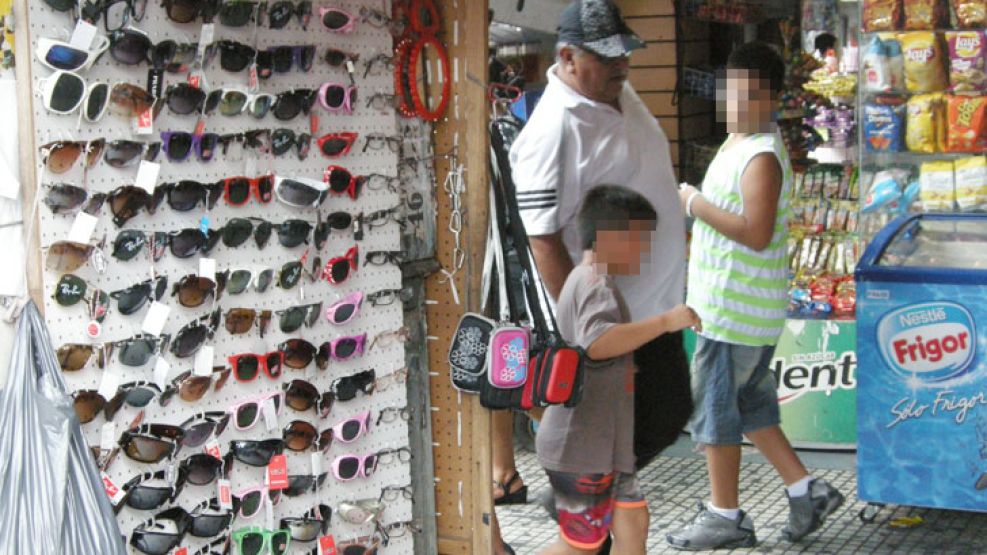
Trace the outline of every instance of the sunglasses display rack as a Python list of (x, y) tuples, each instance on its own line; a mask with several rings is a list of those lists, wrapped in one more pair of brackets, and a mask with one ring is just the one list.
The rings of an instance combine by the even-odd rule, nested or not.
[[(169, 308), (162, 332), (175, 340), (180, 328), (221, 308), (224, 318), (204, 345), (213, 349), (213, 358), (200, 366), (228, 366), (227, 357), (242, 353), (269, 353), (290, 338), (302, 338), (316, 346), (335, 339), (366, 334), (364, 353), (347, 360), (330, 360), (326, 370), (285, 368), (276, 380), (261, 371), (252, 382), (239, 382), (231, 375), (221, 390), (209, 389), (199, 401), (187, 402), (176, 395), (163, 407), (156, 396), (142, 409), (123, 404), (109, 428), (102, 413), (82, 427), (91, 446), (114, 444), (143, 411), (142, 423), (179, 425), (195, 413), (224, 410), (277, 391), (293, 379), (305, 379), (323, 393), (335, 380), (373, 368), (379, 381), (404, 367), (404, 343), (384, 338), (403, 323), (401, 300), (377, 307), (365, 299), (354, 319), (339, 327), (326, 321), (325, 308), (351, 293), (401, 289), (401, 269), (396, 263), (366, 264), (367, 252), (401, 250), (401, 233), (396, 223), (365, 228), (359, 240), (351, 230), (332, 230), (323, 248), (317, 249), (309, 232), (307, 243), (289, 249), (281, 245), (276, 229), (262, 250), (252, 238), (234, 249), (220, 242), (206, 255), (215, 262), (215, 271), (272, 269), (275, 283), (284, 264), (301, 260), (307, 270), (358, 247), (358, 264), (340, 284), (303, 276), (299, 284), (288, 291), (272, 283), (263, 294), (251, 287), (237, 296), (225, 292), (194, 308), (183, 307), (171, 292), (182, 277), (201, 272), (201, 254), (179, 259), (169, 249), (153, 264), (146, 248), (129, 262), (111, 256), (115, 237), (123, 231), (172, 232), (188, 228), (217, 230), (234, 218), (261, 218), (275, 224), (297, 218), (313, 224), (335, 211), (368, 214), (407, 205), (406, 196), (393, 189), (364, 187), (356, 199), (331, 193), (317, 209), (292, 207), (274, 199), (262, 204), (252, 192), (246, 204), (233, 207), (221, 197), (211, 210), (201, 204), (189, 211), (174, 210), (165, 199), (153, 214), (142, 211), (118, 228), (108, 202), (102, 209), (88, 243), (95, 245), (105, 237), (103, 272), (94, 256), (72, 273), (86, 282), (90, 299), (94, 288), (114, 292), (157, 276), (167, 276), (168, 286), (158, 303)], [(416, 180), (425, 165), (402, 170), (403, 160), (420, 160), (430, 152), (394, 152), (388, 146), (363, 148), (370, 134), (403, 137), (394, 109), (367, 106), (371, 96), (393, 94), (393, 76), (388, 66), (377, 61), (365, 75), (365, 62), (393, 52), (391, 32), (360, 20), (361, 6), (389, 12), (389, 2), (317, 1), (306, 31), (294, 16), (282, 30), (259, 26), (228, 27), (216, 21), (212, 41), (232, 40), (258, 48), (314, 44), (317, 50), (309, 72), (297, 68), (260, 80), (256, 92), (274, 94), (300, 88), (316, 89), (328, 82), (351, 86), (349, 72), (325, 62), (325, 51), (332, 47), (358, 56), (353, 73), (357, 94), (352, 113), (328, 111), (317, 102), (310, 108), (318, 123), (303, 115), (284, 122), (270, 114), (259, 120), (246, 113), (230, 117), (216, 113), (204, 119), (206, 133), (229, 134), (252, 130), (285, 128), (313, 135), (310, 153), (301, 161), (293, 148), (278, 158), (235, 142), (224, 155), (221, 145), (210, 161), (201, 161), (194, 152), (185, 161), (171, 161), (164, 150), (158, 155), (159, 173), (149, 180), (157, 185), (185, 180), (210, 183), (230, 177), (264, 175), (321, 180), (328, 165), (342, 166), (355, 175), (382, 174)], [(411, 483), (410, 463), (403, 457), (379, 463), (373, 476), (341, 482), (333, 476), (333, 460), (343, 455), (365, 455), (408, 446), (408, 427), (428, 414), (415, 406), (410, 422), (399, 418), (377, 425), (380, 411), (409, 404), (403, 382), (335, 404), (326, 418), (285, 407), (270, 423), (262, 417), (252, 429), (238, 431), (232, 420), (217, 442), (225, 456), (232, 440), (282, 439), (282, 430), (296, 419), (312, 423), (318, 432), (370, 410), (369, 432), (349, 444), (334, 440), (327, 452), (285, 450), (289, 476), (329, 472), (324, 488), (296, 497), (281, 496), (280, 503), (250, 519), (236, 517), (228, 533), (250, 526), (277, 529), (280, 518), (301, 516), (321, 503), (333, 510), (329, 531), (338, 547), (355, 538), (380, 537), (373, 523), (354, 525), (336, 514), (341, 502), (380, 498), (386, 486), (405, 486)], [(33, 54), (41, 38), (67, 41), (75, 24), (71, 16), (32, 0), (26, 19), (31, 37), (35, 145), (53, 142), (128, 139), (150, 143), (162, 140), (161, 132), (195, 132), (199, 117), (177, 115), (165, 106), (154, 120), (151, 134), (136, 134), (134, 118), (108, 113), (92, 124), (75, 114), (54, 114), (46, 108), (43, 92), (52, 71)], [(132, 315), (123, 315), (112, 298), (98, 337), (90, 337), (92, 316), (86, 300), (64, 307), (52, 299), (63, 272), (44, 270), (45, 315), (55, 345), (109, 343), (138, 335), (149, 322), (150, 302)], [(102, 370), (93, 358), (81, 370), (64, 373), (74, 391), (144, 380), (168, 386), (181, 373), (193, 369), (197, 357), (176, 358), (169, 347), (139, 367), (123, 366), (116, 347)], [(112, 167), (101, 159), (85, 169), (84, 152), (66, 173), (52, 173), (38, 152), (39, 197), (45, 198), (48, 185), (66, 183), (82, 187), (91, 194), (143, 183), (151, 166)], [(171, 21), (158, 1), (148, 1), (143, 19), (129, 24), (147, 33), (153, 44), (170, 39), (182, 44), (200, 41), (201, 19), (184, 24)], [(105, 53), (90, 67), (77, 73), (86, 83), (131, 83), (142, 89), (148, 86), (150, 64), (123, 65)], [(191, 510), (217, 494), (216, 483), (202, 486), (186, 485), (175, 501), (145, 512), (125, 507), (117, 514), (122, 532), (129, 538), (134, 528), (172, 505)], [(136, 462), (120, 451), (105, 473), (118, 487), (139, 474), (177, 468), (180, 462), (204, 449), (183, 447), (173, 459), (151, 464)], [(38, 207), (41, 248), (66, 240), (83, 218)], [(207, 92), (221, 88), (247, 90), (249, 73), (222, 70), (218, 54), (202, 72), (201, 87)], [(256, 321), (245, 334), (228, 332), (226, 312), (237, 307), (274, 312), (263, 337)], [(322, 311), (315, 323), (287, 334), (280, 331), (278, 310), (322, 302)], [(265, 486), (265, 469), (234, 461), (230, 475), (232, 493)], [(347, 154), (332, 158), (323, 157), (316, 139), (336, 131), (359, 134)], [(319, 20), (321, 7), (340, 8), (357, 19), (351, 33), (330, 32)], [(378, 522), (382, 525), (412, 520), (411, 501), (402, 494), (389, 498)], [(380, 544), (378, 553), (412, 553), (414, 535), (405, 533)], [(216, 539), (185, 536), (181, 544), (192, 553)], [(288, 553), (307, 553), (320, 542), (292, 541)], [(187, 80), (187, 74), (163, 72), (164, 89)], [(171, 368), (164, 374), (157, 367), (160, 358)], [(425, 202), (433, 195), (426, 184)]]

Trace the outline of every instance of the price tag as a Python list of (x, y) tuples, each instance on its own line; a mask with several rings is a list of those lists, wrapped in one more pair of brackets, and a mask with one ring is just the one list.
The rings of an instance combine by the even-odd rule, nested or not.
[(88, 244), (92, 237), (98, 222), (98, 218), (84, 212), (80, 211), (76, 216), (71, 227), (66, 240), (72, 242), (84, 244)]
[(199, 265), (198, 276), (201, 278), (206, 278), (216, 282), (216, 260), (209, 258), (199, 258)]
[(157, 357), (153, 373), (154, 382), (163, 392), (167, 386), (167, 377), (170, 371), (170, 364), (162, 357)]
[(116, 443), (115, 423), (111, 421), (103, 424), (101, 428), (100, 439), (100, 450), (112, 450)]
[(193, 135), (198, 136), (203, 135), (205, 131), (206, 121), (205, 117), (198, 118)]
[(153, 196), (160, 170), (160, 164), (146, 160), (141, 160), (135, 181), (136, 186), (143, 189)]
[(267, 468), (267, 476), (268, 486), (270, 490), (281, 490), (286, 489), (289, 485), (287, 466), (287, 459), (285, 454), (279, 454), (273, 456)]
[(159, 336), (167, 322), (169, 314), (171, 309), (170, 305), (156, 301), (152, 301), (149, 309), (144, 319), (142, 326), (142, 332), (150, 335)]
[(215, 25), (211, 23), (204, 23), (201, 28), (199, 37), (198, 50), (200, 59), (204, 57), (205, 52), (208, 46), (213, 42), (215, 34)]
[(138, 115), (135, 121), (135, 134), (140, 135), (149, 135), (153, 134), (153, 106)]
[(355, 67), (352, 60), (348, 58), (345, 62), (345, 64), (347, 72), (351, 74), (351, 75), (355, 73)]
[(121, 377), (117, 368), (107, 368), (103, 373), (98, 392), (104, 399), (112, 399), (115, 395), (119, 386)]
[(174, 486), (176, 482), (177, 478), (177, 470), (175, 464), (168, 464), (165, 468), (165, 481), (170, 485)]
[(269, 398), (264, 401), (262, 411), (267, 431), (271, 431), (277, 428), (277, 412), (272, 398)]
[(309, 116), (310, 129), (310, 133), (312, 137), (316, 137), (318, 135), (319, 123), (319, 117), (313, 109)]
[(318, 477), (322, 472), (322, 453), (310, 453), (311, 461), (311, 472), (313, 476)]
[(123, 500), (125, 493), (118, 487), (115, 484), (106, 472), (102, 472), (101, 477), (106, 493), (114, 506), (118, 505)]
[(214, 346), (204, 346), (196, 353), (195, 358), (193, 375), (198, 376), (211, 376), (212, 372), (214, 353)]
[(69, 44), (74, 48), (89, 51), (93, 41), (97, 33), (97, 27), (80, 18), (77, 22), (70, 39)]
[(253, 93), (257, 91), (259, 87), (258, 71), (256, 63), (252, 63), (248, 69), (248, 88), (249, 92)]
[(221, 509), (228, 510), (232, 510), (232, 505), (231, 484), (229, 479), (222, 478), (217, 481), (217, 498)]
[(222, 455), (220, 445), (216, 438), (212, 438), (205, 444), (204, 448), (204, 452), (218, 459), (222, 460)]
[(320, 537), (319, 540), (319, 549), (320, 555), (337, 555), (337, 553), (333, 535), (329, 535)]
[(188, 548), (184, 546), (180, 547), (179, 547), (171, 554), (174, 555), (188, 555)]
[(208, 236), (209, 230), (209, 225), (210, 219), (206, 216), (201, 216), (199, 224), (199, 228), (201, 233)]

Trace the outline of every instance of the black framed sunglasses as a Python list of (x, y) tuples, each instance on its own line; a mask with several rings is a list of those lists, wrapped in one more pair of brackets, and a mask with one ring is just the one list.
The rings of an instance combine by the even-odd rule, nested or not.
[(311, 19), (313, 11), (313, 6), (311, 0), (303, 0), (297, 3), (287, 0), (280, 0), (271, 3), (268, 8), (267, 15), (267, 19), (268, 27), (272, 29), (280, 29), (285, 27), (290, 21), (293, 16), (298, 18), (299, 25), (306, 31)]
[(172, 354), (178, 358), (186, 358), (194, 355), (206, 342), (214, 336), (219, 324), (222, 314), (220, 307), (212, 312), (190, 322), (180, 329), (176, 334), (170, 348)]
[(43, 201), (53, 214), (65, 214), (74, 213), (79, 210), (91, 215), (98, 216), (107, 197), (105, 193), (94, 192), (92, 193), (81, 187), (66, 183), (44, 185), (47, 191)]

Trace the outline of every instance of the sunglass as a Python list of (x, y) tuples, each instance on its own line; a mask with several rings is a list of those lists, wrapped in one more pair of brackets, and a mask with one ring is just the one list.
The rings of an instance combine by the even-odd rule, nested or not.
[(134, 65), (146, 62), (150, 62), (154, 68), (166, 70), (173, 73), (182, 73), (188, 70), (189, 65), (194, 61), (197, 55), (198, 45), (193, 43), (178, 43), (172, 40), (165, 40), (155, 45), (144, 31), (132, 28), (113, 31), (110, 36), (109, 46), (111, 57), (118, 62), (127, 65)]
[(350, 198), (355, 200), (359, 196), (360, 190), (362, 184), (360, 179), (355, 176), (348, 170), (340, 166), (329, 165), (324, 172), (323, 181), (329, 185), (329, 190), (335, 194), (347, 194)]
[(97, 367), (101, 369), (104, 368), (112, 352), (112, 345), (99, 345), (87, 344), (70, 343), (60, 346), (56, 353), (62, 371), (72, 372), (77, 371), (85, 367), (95, 354), (96, 358)]
[(290, 91), (285, 91), (278, 94), (272, 107), (271, 110), (275, 118), (282, 121), (290, 120), (302, 113), (307, 115), (310, 111), (316, 97), (317, 91), (310, 89), (297, 89)]
[(206, 97), (206, 93), (200, 88), (184, 82), (169, 85), (164, 94), (164, 99), (165, 103), (172, 112), (178, 115), (188, 115), (198, 111), (202, 111)]
[(395, 501), (402, 497), (406, 499), (413, 499), (413, 491), (411, 485), (403, 486), (390, 485), (384, 487), (381, 491), (380, 500), (385, 501)]
[(267, 15), (268, 25), (271, 29), (280, 29), (286, 26), (293, 15), (297, 17), (302, 28), (306, 31), (312, 14), (312, 2), (308, 0), (304, 0), (294, 5), (292, 1), (281, 0), (272, 3), (268, 9)]
[(236, 116), (245, 112), (256, 118), (262, 118), (269, 112), (276, 100), (276, 96), (266, 93), (250, 94), (244, 90), (224, 88), (211, 91), (205, 99), (204, 110), (204, 115), (210, 115), (218, 109), (221, 115), (229, 117)]
[(316, 360), (319, 368), (323, 369), (327, 368), (328, 363), (328, 359), (316, 359), (318, 351), (316, 347), (308, 341), (301, 339), (290, 339), (278, 345), (278, 350), (285, 352), (285, 365), (293, 369), (303, 369)]
[(281, 128), (272, 131), (270, 137), (270, 151), (273, 156), (281, 156), (287, 153), (294, 147), (299, 160), (304, 160), (307, 158), (311, 143), (311, 135), (307, 133), (300, 133), (296, 134), (293, 130)]
[(223, 272), (224, 276), (228, 274), (226, 290), (230, 295), (237, 295), (244, 292), (253, 284), (254, 290), (259, 293), (264, 293), (273, 281), (274, 277), (274, 269), (267, 268), (259, 270), (255, 273), (250, 270), (244, 269), (237, 269), (230, 271)]
[(330, 82), (326, 82), (319, 88), (317, 97), (320, 105), (326, 110), (332, 112), (337, 112), (352, 113), (354, 104), (357, 98), (357, 86), (346, 86), (341, 84)]
[(389, 263), (397, 266), (401, 265), (404, 261), (403, 255), (401, 251), (370, 251), (365, 254), (364, 264), (374, 265), (379, 266), (384, 265)]
[(322, 272), (322, 277), (333, 284), (339, 284), (343, 282), (354, 272), (358, 269), (358, 261), (359, 251), (357, 245), (349, 249), (343, 256), (335, 257), (328, 260)]
[(324, 221), (320, 215), (313, 236), (317, 250), (321, 250), (327, 240), (332, 230), (344, 231), (350, 228), (353, 232), (355, 237), (360, 238), (356, 235), (359, 230), (359, 217), (354, 219), (353, 215), (347, 212), (338, 211), (328, 214)]
[(400, 136), (391, 136), (379, 133), (372, 133), (365, 136), (365, 143), (362, 151), (365, 152), (369, 149), (376, 150), (382, 150), (386, 145), (393, 152), (398, 153), (403, 143), (403, 138)]
[(361, 457), (354, 455), (344, 455), (336, 458), (331, 465), (333, 476), (339, 481), (350, 481), (359, 477), (368, 478), (376, 471), (378, 457), (375, 453)]
[(212, 374), (203, 376), (193, 374), (191, 370), (186, 371), (175, 377), (162, 395), (162, 400), (170, 399), (176, 392), (185, 402), (194, 402), (200, 400), (209, 389), (213, 382), (213, 377), (218, 374), (219, 376), (215, 384), (214, 390), (219, 391), (224, 386), (230, 375), (231, 370), (222, 366), (213, 367)]
[(360, 223), (372, 229), (383, 226), (391, 222), (396, 222), (402, 230), (407, 223), (406, 219), (395, 216), (402, 207), (399, 205), (388, 209), (378, 210), (366, 215), (361, 215)]
[(278, 200), (287, 205), (297, 207), (316, 207), (325, 200), (328, 190), (325, 183), (317, 180), (305, 178), (288, 178), (279, 176), (274, 178), (274, 190)]
[[(276, 391), (251, 400), (243, 401), (230, 407), (229, 412), (234, 415), (234, 425), (236, 429), (242, 431), (251, 429), (260, 421), (263, 415), (264, 405), (269, 402), (273, 403), (274, 411), (275, 415), (279, 415), (282, 411), (284, 398), (284, 393), (280, 391)], [(248, 442), (243, 448), (257, 447), (256, 442), (252, 443)], [(253, 466), (265, 466), (267, 462), (261, 464), (257, 464)], [(251, 464), (248, 460), (241, 460), (246, 463)], [(232, 444), (237, 442), (231, 442), (231, 450)]]
[(117, 83), (110, 89), (109, 106), (110, 111), (119, 116), (130, 118), (136, 117), (148, 111), (152, 111), (152, 116), (156, 117), (160, 110), (161, 106), (157, 104), (157, 98), (142, 87), (129, 83)]
[(348, 67), (348, 65), (358, 61), (359, 55), (329, 47), (323, 57), (323, 58), (331, 67)]
[(185, 307), (192, 308), (202, 306), (209, 297), (213, 297), (218, 298), (222, 294), (223, 288), (221, 284), (217, 285), (216, 281), (211, 279), (193, 274), (190, 274), (185, 276), (178, 282), (173, 285), (172, 296), (177, 296), (180, 304)]
[(321, 153), (326, 157), (338, 157), (346, 155), (350, 150), (359, 135), (354, 132), (340, 132), (327, 134), (317, 139), (317, 144)]
[(288, 529), (293, 540), (304, 542), (316, 541), (320, 534), (325, 534), (328, 530), (332, 514), (332, 509), (327, 505), (321, 504), (308, 511), (303, 517), (289, 517), (281, 519), (279, 525), (282, 530)]
[(281, 375), (285, 356), (283, 352), (276, 351), (265, 354), (243, 353), (229, 356), (228, 360), (232, 368), (234, 377), (241, 382), (247, 382), (254, 381), (259, 375), (261, 370), (271, 379), (277, 380)]
[(396, 107), (397, 103), (397, 98), (395, 95), (384, 93), (376, 93), (367, 99), (366, 107), (382, 111), (390, 108), (392, 109)]
[(271, 490), (265, 486), (257, 486), (242, 490), (232, 495), (232, 499), (233, 513), (239, 517), (248, 519), (257, 516), (267, 500), (274, 506), (280, 502), (280, 490)]
[(155, 210), (154, 197), (143, 188), (132, 185), (126, 185), (117, 188), (108, 194), (107, 199), (113, 216), (113, 222), (117, 227), (121, 227), (131, 219), (137, 216), (142, 209), (152, 214)]
[(95, 216), (99, 214), (106, 199), (106, 193), (90, 193), (81, 187), (65, 183), (51, 185), (45, 185), (47, 192), (42, 202), (55, 214), (61, 214), (72, 213), (81, 207), (83, 212)]
[(371, 414), (369, 410), (361, 413), (354, 417), (349, 418), (336, 424), (331, 428), (334, 439), (344, 443), (352, 443), (369, 432)]
[(314, 408), (321, 418), (328, 416), (333, 400), (331, 393), (327, 392), (320, 394), (313, 384), (300, 379), (295, 379), (290, 382), (282, 385), (285, 396), (285, 403), (291, 408), (298, 411), (304, 411)]
[(271, 150), (271, 129), (256, 129), (240, 133), (224, 134), (219, 137), (219, 144), (223, 146), (222, 151), (225, 156), (228, 153), (230, 145), (234, 143), (240, 143), (243, 149), (252, 149), (262, 153), (269, 153)]
[(291, 531), (287, 529), (269, 530), (256, 527), (238, 529), (232, 533), (231, 538), (237, 546), (237, 552), (242, 555), (259, 555), (268, 551), (274, 555), (282, 555), (287, 552), (291, 541)]
[(89, 69), (109, 47), (110, 43), (105, 37), (97, 35), (97, 41), (95, 45), (87, 49), (77, 48), (65, 42), (43, 37), (39, 38), (35, 52), (36, 56), (41, 63), (50, 69), (78, 72), (82, 72)]
[(363, 297), (362, 292), (356, 291), (347, 295), (342, 299), (330, 305), (326, 310), (326, 317), (329, 322), (335, 325), (343, 325), (353, 320), (358, 313), (362, 305)]
[[(308, 242), (308, 237), (313, 228), (312, 224), (303, 220), (295, 219), (287, 220), (277, 226), (260, 218), (233, 218), (218, 231), (225, 245), (232, 248), (242, 245), (253, 234), (259, 249), (265, 246), (272, 231), (277, 230), (280, 245), (288, 248), (292, 248)], [(251, 220), (258, 221), (256, 229)]]
[(346, 361), (364, 353), (364, 348), (366, 341), (367, 334), (365, 333), (355, 336), (338, 338), (330, 341), (324, 342), (320, 347), (316, 358), (327, 360), (331, 359), (340, 362)]
[(48, 246), (45, 261), (46, 268), (51, 271), (64, 272), (73, 272), (93, 258), (95, 269), (101, 274), (105, 269), (105, 262), (102, 249), (97, 246), (67, 241), (58, 241)]
[(263, 310), (259, 311), (254, 309), (238, 308), (234, 308), (227, 311), (225, 315), (225, 327), (231, 334), (238, 335), (248, 333), (253, 327), (256, 320), (258, 325), (260, 337), (264, 336), (272, 314), (272, 310)]
[(326, 451), (332, 443), (333, 433), (331, 428), (327, 428), (321, 432), (317, 431), (313, 425), (305, 421), (299, 420), (293, 420), (283, 431), (283, 438), (287, 449), (298, 452), (307, 450), (310, 447), (314, 446), (316, 451)]
[(410, 333), (409, 329), (403, 325), (402, 327), (392, 330), (382, 332), (376, 335), (372, 341), (368, 350), (374, 350), (375, 347), (383, 348), (391, 345), (397, 342), (404, 343), (408, 340)]
[(322, 302), (312, 304), (296, 306), (275, 312), (279, 317), (279, 328), (284, 333), (292, 333), (300, 328), (303, 324), (311, 328), (317, 320), (321, 311)]
[(382, 66), (386, 70), (391, 70), (393, 67), (393, 56), (381, 53), (369, 59), (364, 62), (365, 68), (363, 76), (365, 79), (370, 75), (372, 70), (378, 66)]
[[(223, 531), (227, 530), (232, 521), (234, 514), (230, 511), (221, 509), (218, 498), (211, 498), (203, 501), (192, 510), (191, 515), (193, 521), (190, 533), (194, 536), (199, 537), (212, 537), (220, 535)], [(218, 514), (203, 514), (205, 510), (218, 511)], [(225, 542), (225, 537), (221, 539)]]
[(161, 5), (165, 8), (166, 16), (173, 21), (179, 23), (189, 23), (201, 16), (205, 22), (210, 22), (218, 9), (219, 5), (219, 0), (163, 0)]
[(196, 453), (181, 462), (179, 468), (188, 483), (200, 486), (210, 484), (223, 475), (223, 460), (210, 454), (202, 453)]
[(374, 389), (376, 375), (375, 370), (371, 369), (352, 375), (338, 378), (331, 383), (330, 390), (336, 400), (343, 401), (349, 401), (355, 398), (358, 392), (362, 392), (366, 395), (373, 393)]
[(107, 141), (101, 138), (88, 141), (58, 141), (46, 144), (39, 149), (46, 169), (50, 172), (57, 174), (65, 173), (73, 167), (82, 154), (86, 153), (84, 165), (86, 169), (92, 167), (102, 154)]
[(169, 246), (172, 254), (179, 258), (188, 258), (199, 252), (208, 252), (219, 238), (218, 234), (210, 231), (209, 235), (205, 235), (199, 228), (188, 228), (173, 232), (155, 232), (151, 233), (130, 229), (120, 232), (114, 241), (112, 255), (123, 262), (133, 259), (147, 244), (153, 261), (159, 260)]
[(288, 481), (289, 485), (286, 489), (282, 490), (283, 494), (289, 497), (296, 497), (310, 492), (314, 492), (323, 486), (328, 476), (328, 472), (323, 472), (317, 476), (313, 475), (288, 475)]
[(146, 11), (147, 0), (107, 0), (100, 5), (106, 31), (110, 32), (127, 26), (131, 20), (139, 22), (143, 19)]
[[(394, 21), (383, 12), (379, 10), (364, 6), (360, 8), (360, 20), (376, 28), (387, 28), (395, 36), (401, 36), (404, 32), (404, 24)], [(413, 27), (414, 30), (425, 35), (434, 34), (438, 28), (417, 28)], [(433, 19), (431, 22), (433, 26), (439, 23)], [(421, 10), (428, 10), (423, 4)], [(434, 12), (433, 9), (430, 13)]]
[(394, 449), (385, 449), (377, 452), (378, 461), (382, 464), (391, 464), (397, 460), (403, 463), (409, 462), (413, 458), (410, 449), (405, 447)]
[(225, 40), (221, 40), (213, 44), (220, 55), (220, 65), (222, 69), (231, 72), (239, 72), (245, 70), (250, 63), (253, 62), (256, 56), (256, 50), (249, 46), (235, 41)]
[(207, 184), (192, 180), (183, 180), (178, 182), (163, 183), (155, 188), (153, 204), (158, 205), (161, 201), (161, 197), (165, 198), (169, 206), (174, 210), (185, 212), (192, 210), (202, 203), (210, 210), (215, 206), (223, 190), (223, 182)]
[[(168, 553), (180, 543), (191, 528), (192, 520), (189, 514), (180, 507), (172, 507), (150, 519), (137, 525), (131, 533), (130, 544), (137, 550), (148, 555), (164, 555)], [(172, 522), (171, 526), (163, 524), (160, 521)]]
[(214, 312), (203, 316), (187, 324), (178, 331), (170, 348), (172, 354), (178, 358), (187, 358), (197, 353), (207, 340), (213, 337), (218, 326), (221, 313), (218, 307)]
[(87, 302), (90, 313), (96, 317), (97, 321), (102, 321), (108, 310), (111, 299), (107, 293), (99, 289), (93, 288), (90, 296), (86, 298), (86, 293), (89, 289), (88, 284), (83, 280), (73, 274), (64, 274), (56, 284), (52, 298), (61, 306), (67, 307), (72, 306), (83, 300)]
[(258, 2), (254, 1), (240, 0), (222, 3), (218, 14), (221, 25), (232, 27), (242, 27), (253, 21), (258, 8)]
[(162, 424), (142, 424), (138, 428), (126, 431), (122, 435), (118, 443), (128, 457), (138, 462), (157, 463), (176, 454), (180, 447), (180, 442), (184, 434), (183, 430), (177, 426)]
[(248, 465), (258, 467), (267, 466), (274, 455), (283, 453), (284, 442), (281, 438), (257, 441), (251, 440), (236, 440), (230, 442), (230, 449), (228, 457), (232, 457)]
[(402, 537), (406, 536), (410, 533), (419, 534), (422, 532), (421, 528), (413, 521), (401, 521), (399, 522), (393, 522), (383, 527), (378, 527), (378, 529), (384, 538), (385, 545), (390, 539)]
[(168, 344), (171, 337), (167, 334), (158, 336), (139, 334), (130, 338), (114, 342), (113, 344), (119, 355), (119, 360), (121, 364), (131, 367), (137, 367), (145, 365), (151, 358), (164, 350)]
[(250, 178), (243, 176), (233, 177), (227, 178), (221, 181), (224, 193), (224, 199), (229, 205), (236, 206), (242, 206), (248, 201), (252, 193), (257, 201), (265, 204), (270, 202), (272, 198), (272, 190), (274, 179), (272, 175), (265, 175), (255, 178)]
[(320, 19), (323, 27), (330, 31), (338, 33), (350, 33), (355, 27), (356, 23), (356, 19), (347, 12), (338, 8), (330, 7), (321, 7), (319, 10)]
[(163, 148), (169, 160), (176, 162), (185, 161), (194, 152), (199, 160), (205, 162), (212, 160), (219, 142), (219, 135), (215, 133), (194, 134), (186, 132), (167, 131), (161, 133)]
[(270, 57), (270, 68), (277, 73), (284, 73), (290, 71), (293, 65), (303, 72), (310, 72), (315, 57), (316, 49), (315, 45), (310, 44), (308, 45), (284, 46), (277, 46), (268, 48), (264, 53)]
[(63, 115), (73, 113), (83, 104), (88, 88), (85, 80), (74, 73), (58, 70), (42, 82), (42, 99), (44, 107), (51, 112)]
[(370, 498), (351, 501), (345, 501), (340, 503), (337, 514), (341, 516), (346, 522), (359, 525), (366, 524), (378, 520), (387, 506), (379, 500)]
[(162, 146), (161, 142), (146, 143), (124, 139), (120, 139), (106, 143), (103, 155), (104, 162), (114, 168), (123, 168), (135, 165), (141, 160), (145, 160), (152, 161), (156, 159), (161, 150)]
[(220, 436), (225, 431), (230, 419), (230, 413), (221, 411), (208, 411), (195, 414), (184, 421), (180, 426), (184, 431), (184, 435), (181, 443), (183, 447), (190, 448), (197, 448), (202, 446), (211, 438)]
[(408, 407), (386, 407), (380, 410), (378, 417), (376, 421), (376, 425), (380, 425), (382, 423), (388, 423), (396, 421), (400, 418), (401, 420), (408, 421), (410, 420), (410, 413)]
[(117, 300), (117, 308), (120, 313), (124, 315), (129, 315), (135, 313), (146, 305), (148, 301), (155, 301), (160, 300), (167, 288), (168, 281), (166, 276), (159, 276), (153, 279), (149, 279), (121, 290), (114, 291), (109, 294), (111, 298)]
[(407, 381), (408, 371), (406, 367), (394, 371), (387, 375), (379, 378), (375, 380), (375, 391), (385, 391), (393, 385), (402, 384)]
[(149, 472), (137, 475), (126, 482), (120, 489), (124, 492), (124, 496), (114, 508), (116, 513), (125, 505), (136, 510), (152, 510), (158, 508), (167, 502), (174, 501), (182, 490), (183, 483), (180, 479), (176, 483), (163, 486), (146, 484), (150, 481), (164, 481), (167, 477), (166, 471), (162, 470), (153, 473)]

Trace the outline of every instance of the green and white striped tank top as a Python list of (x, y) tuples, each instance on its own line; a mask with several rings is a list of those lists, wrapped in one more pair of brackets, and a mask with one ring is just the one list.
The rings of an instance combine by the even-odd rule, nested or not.
[(770, 152), (777, 157), (782, 169), (783, 181), (772, 240), (765, 250), (757, 252), (726, 237), (699, 219), (694, 224), (689, 263), (687, 304), (695, 310), (702, 320), (702, 336), (729, 343), (753, 346), (775, 345), (783, 329), (788, 296), (787, 223), (793, 178), (791, 164), (780, 133), (751, 134), (725, 151), (722, 147), (708, 169), (702, 188), (705, 198), (715, 206), (738, 215), (743, 213), (741, 178), (750, 161), (759, 154)]

